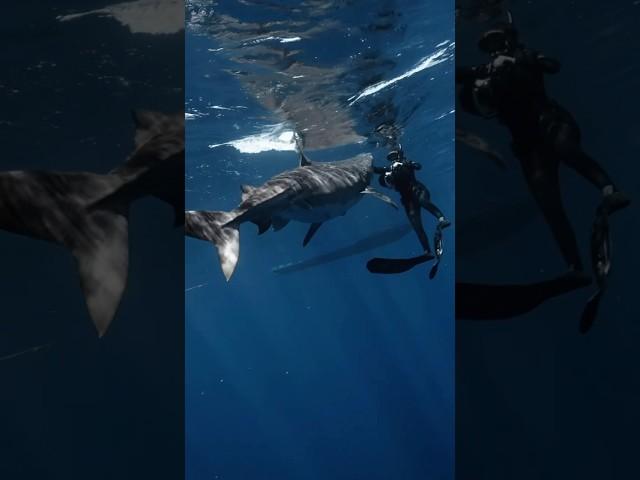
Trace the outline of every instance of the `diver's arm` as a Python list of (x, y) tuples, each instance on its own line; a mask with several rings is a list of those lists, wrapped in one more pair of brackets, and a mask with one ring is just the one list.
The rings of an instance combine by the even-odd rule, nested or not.
[(374, 175), (378, 175), (378, 181), (381, 187), (388, 187), (390, 186), (386, 183), (385, 176), (389, 171), (390, 170), (386, 167), (378, 167), (374, 166), (372, 167)]

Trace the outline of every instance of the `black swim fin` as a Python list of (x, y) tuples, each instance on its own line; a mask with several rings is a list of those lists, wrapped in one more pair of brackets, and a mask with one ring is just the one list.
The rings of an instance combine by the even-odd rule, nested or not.
[(584, 309), (580, 320), (580, 324), (579, 329), (580, 333), (585, 334), (590, 330), (594, 323), (597, 316), (598, 311), (601, 300), (605, 290), (599, 289), (590, 297)]
[(434, 255), (430, 253), (426, 253), (416, 257), (400, 259), (373, 258), (367, 262), (367, 268), (371, 273), (384, 274), (397, 274), (406, 272), (418, 265), (434, 259)]
[(581, 316), (579, 329), (582, 334), (587, 333), (593, 325), (597, 316), (600, 303), (606, 289), (607, 283), (607, 279), (611, 266), (611, 248), (610, 233), (608, 219), (609, 210), (602, 206), (597, 211), (592, 231), (591, 242), (591, 253), (593, 269), (598, 289), (589, 299)]
[(492, 320), (507, 319), (524, 314), (536, 308), (546, 301), (550, 299), (587, 286), (591, 283), (591, 279), (583, 273), (573, 271), (549, 280), (528, 284), (475, 284), (460, 282), (456, 282), (456, 319), (475, 320)]
[(439, 265), (439, 259), (436, 259), (431, 269), (430, 268), (429, 277), (430, 279), (434, 279), (438, 271)]
[[(438, 271), (441, 257), (443, 253), (442, 227), (440, 223), (437, 228), (434, 236), (435, 254), (435, 261), (429, 273), (429, 278), (434, 279)], [(446, 222), (445, 227), (450, 225), (450, 223)]]

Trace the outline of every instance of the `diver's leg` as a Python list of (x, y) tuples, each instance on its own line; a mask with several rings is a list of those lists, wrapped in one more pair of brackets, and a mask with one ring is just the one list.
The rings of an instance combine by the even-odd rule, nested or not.
[(548, 224), (566, 262), (571, 270), (582, 270), (582, 263), (575, 234), (562, 204), (558, 173), (558, 163), (554, 160), (544, 158), (541, 152), (534, 151), (523, 155), (520, 159), (529, 189), (542, 212)]
[(420, 204), (412, 198), (403, 198), (403, 203), (408, 218), (413, 228), (416, 233), (424, 251), (431, 254), (431, 250), (428, 238), (423, 227), (421, 215)]
[(421, 207), (425, 209), (435, 217), (438, 221), (441, 228), (444, 228), (450, 225), (450, 223), (445, 217), (444, 213), (431, 201), (430, 197), (430, 193), (426, 187), (420, 182), (416, 182), (416, 184), (414, 187), (414, 193), (416, 196)]
[(580, 150), (569, 155), (565, 159), (565, 163), (598, 188), (599, 188), (603, 196), (602, 205), (607, 213), (612, 213), (629, 205), (630, 201), (617, 187), (601, 166), (591, 157), (583, 151)]
[(563, 162), (601, 191), (603, 195), (603, 207), (610, 213), (625, 207), (629, 204), (629, 201), (618, 189), (611, 178), (600, 164), (583, 150), (580, 143), (580, 136), (578, 128), (570, 123), (563, 123), (557, 129), (555, 137), (555, 148)]

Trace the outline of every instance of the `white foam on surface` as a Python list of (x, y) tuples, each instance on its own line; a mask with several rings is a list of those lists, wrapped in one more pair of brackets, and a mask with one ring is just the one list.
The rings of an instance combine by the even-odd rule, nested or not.
[(291, 37), (289, 38), (280, 38), (280, 43), (288, 43), (300, 41), (302, 40), (301, 37)]
[(294, 138), (294, 131), (289, 129), (283, 124), (278, 124), (269, 126), (259, 133), (236, 140), (219, 144), (215, 144), (209, 145), (209, 148), (216, 148), (222, 146), (231, 146), (242, 153), (254, 154), (269, 151), (295, 151), (296, 149)]
[(432, 54), (424, 58), (414, 67), (402, 74), (389, 80), (379, 82), (366, 88), (361, 93), (348, 98), (350, 106), (354, 104), (361, 99), (377, 93), (384, 89), (395, 84), (420, 72), (433, 67), (446, 61), (453, 58), (453, 51), (454, 43), (450, 41), (447, 46), (436, 51)]
[(269, 41), (278, 41), (281, 43), (290, 43), (300, 41), (303, 39), (300, 37), (286, 37), (268, 36), (266, 37), (256, 38), (246, 42), (244, 45), (255, 45)]

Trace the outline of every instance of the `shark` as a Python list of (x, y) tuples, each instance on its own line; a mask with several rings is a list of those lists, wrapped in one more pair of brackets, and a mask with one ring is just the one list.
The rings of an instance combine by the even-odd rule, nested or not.
[(291, 221), (311, 224), (303, 241), (303, 246), (307, 245), (324, 222), (343, 215), (365, 196), (372, 196), (397, 209), (397, 205), (387, 196), (372, 189), (369, 185), (373, 172), (373, 156), (368, 153), (363, 153), (349, 159), (331, 162), (312, 162), (303, 151), (300, 138), (296, 135), (296, 143), (299, 156), (299, 166), (276, 175), (260, 186), (241, 185), (241, 203), (231, 211), (185, 211), (185, 235), (210, 242), (216, 247), (224, 276), (229, 281), (236, 267), (239, 257), (239, 226), (247, 221), (256, 224), (260, 235), (270, 228), (278, 232)]
[(89, 172), (66, 172), (21, 170), (0, 172), (0, 229), (11, 233), (58, 244), (68, 248), (76, 261), (82, 289), (90, 317), (100, 337), (104, 335), (116, 313), (126, 286), (129, 262), (128, 233), (129, 208), (132, 202), (144, 196), (155, 196), (172, 205), (175, 211), (180, 210), (180, 223), (184, 218), (183, 197), (177, 194), (183, 190), (182, 176), (178, 176), (173, 188), (169, 177), (184, 167), (184, 116), (182, 112), (172, 115), (138, 109), (132, 113), (136, 129), (134, 151), (123, 164), (104, 174)]

